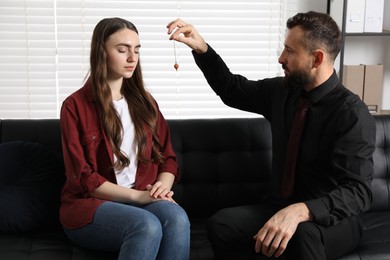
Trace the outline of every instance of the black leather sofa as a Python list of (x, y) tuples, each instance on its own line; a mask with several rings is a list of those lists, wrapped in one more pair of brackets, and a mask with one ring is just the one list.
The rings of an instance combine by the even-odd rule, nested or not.
[[(59, 119), (30, 119), (6, 120), (2, 119), (0, 124), (0, 231), (0, 260), (6, 260), (83, 260), (116, 259), (116, 253), (107, 253), (92, 251), (75, 246), (65, 236), (58, 223), (58, 200), (60, 187), (64, 180), (61, 150)], [(256, 203), (268, 189), (268, 178), (271, 171), (271, 133), (267, 120), (260, 118), (232, 119), (199, 119), (167, 120), (170, 126), (172, 140), (181, 168), (181, 180), (174, 188), (176, 200), (186, 209), (191, 221), (191, 259), (213, 259), (212, 251), (206, 236), (204, 225), (206, 219), (220, 208), (243, 204)], [(375, 167), (375, 176), (373, 182), (374, 201), (370, 210), (362, 216), (364, 223), (364, 234), (359, 248), (341, 259), (345, 260), (360, 259), (390, 259), (390, 116), (375, 116), (377, 128), (377, 147), (374, 155)], [(40, 176), (40, 181), (22, 182), (25, 168), (19, 166), (31, 161), (24, 158), (33, 155), (26, 144), (14, 141), (26, 141), (41, 144), (53, 154), (34, 160), (41, 162), (45, 160), (54, 162), (46, 170), (52, 174), (48, 177)], [(3, 177), (11, 173), (3, 169), (9, 164), (13, 164), (11, 177)], [(18, 145), (22, 147), (13, 155), (12, 145)], [(43, 204), (40, 211), (33, 211), (36, 204)], [(18, 192), (25, 196), (24, 201), (17, 200)], [(39, 187), (30, 189), (25, 187), (34, 185)], [(9, 230), (1, 229), (5, 225)], [(47, 196), (52, 199), (46, 201)], [(35, 222), (28, 221), (33, 218)]]

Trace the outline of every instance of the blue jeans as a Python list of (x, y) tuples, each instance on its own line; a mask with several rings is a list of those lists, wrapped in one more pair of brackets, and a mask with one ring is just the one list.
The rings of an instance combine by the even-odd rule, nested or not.
[(146, 260), (158, 259), (165, 260), (180, 260), (189, 259), (190, 231), (190, 224), (187, 216), (184, 210), (177, 204), (166, 201), (158, 201), (147, 205), (139, 206), (110, 202), (106, 202), (99, 206), (94, 217), (93, 222), (81, 228), (75, 229), (64, 229), (68, 237), (75, 243), (86, 248), (98, 250), (111, 251), (119, 251), (119, 260), (129, 259)]

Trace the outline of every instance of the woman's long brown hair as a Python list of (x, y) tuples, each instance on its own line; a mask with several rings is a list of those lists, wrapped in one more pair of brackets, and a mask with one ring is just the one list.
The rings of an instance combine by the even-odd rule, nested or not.
[[(91, 43), (90, 62), (91, 69), (90, 78), (95, 99), (101, 115), (102, 123), (105, 133), (111, 144), (113, 152), (117, 159), (114, 168), (120, 172), (131, 163), (129, 159), (120, 149), (123, 137), (123, 127), (120, 119), (114, 107), (112, 100), (111, 91), (107, 81), (107, 66), (106, 62), (107, 58), (106, 46), (106, 42), (113, 33), (126, 28), (138, 33), (136, 27), (129, 21), (119, 18), (107, 18), (100, 21), (96, 26), (94, 30)], [(140, 59), (131, 78), (124, 78), (121, 91), (128, 104), (129, 110), (135, 129), (135, 143), (138, 148), (137, 155), (137, 159), (144, 161), (148, 161), (145, 156), (146, 142), (146, 129), (151, 129), (153, 142), (151, 161), (157, 163), (162, 163), (164, 158), (160, 150), (161, 147), (157, 135), (157, 124), (158, 110), (156, 102), (144, 86), (140, 62)]]

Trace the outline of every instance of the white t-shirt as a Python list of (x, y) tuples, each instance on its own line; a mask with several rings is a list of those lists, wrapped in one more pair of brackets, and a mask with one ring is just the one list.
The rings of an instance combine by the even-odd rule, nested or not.
[[(128, 105), (125, 98), (121, 98), (123, 99), (113, 101), (115, 109), (120, 117), (122, 123), (123, 129), (123, 140), (120, 148), (128, 157), (130, 161), (130, 165), (124, 169), (120, 172), (116, 170), (116, 174), (117, 184), (121, 186), (130, 188), (134, 186), (136, 172), (137, 168), (136, 149), (134, 141), (135, 135), (134, 125), (132, 120), (128, 109)], [(114, 154), (114, 162), (118, 161)]]

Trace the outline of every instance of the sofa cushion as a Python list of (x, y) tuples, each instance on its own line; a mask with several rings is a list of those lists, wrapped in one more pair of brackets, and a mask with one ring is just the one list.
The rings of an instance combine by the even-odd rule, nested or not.
[(59, 198), (61, 189), (65, 178), (63, 168), (55, 155), (41, 144), (22, 141), (14, 141), (0, 144), (0, 232), (12, 232), (31, 231), (44, 228), (50, 228), (59, 224), (58, 218)]

